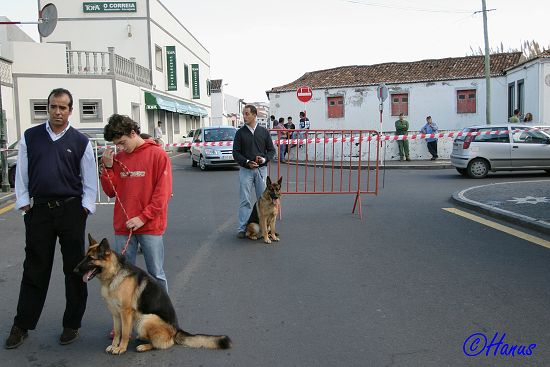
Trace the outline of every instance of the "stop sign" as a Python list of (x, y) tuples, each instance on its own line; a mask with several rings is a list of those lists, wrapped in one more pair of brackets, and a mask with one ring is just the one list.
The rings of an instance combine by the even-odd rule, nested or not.
[(297, 98), (302, 102), (308, 102), (312, 97), (312, 90), (311, 88), (306, 86), (302, 86), (297, 89)]

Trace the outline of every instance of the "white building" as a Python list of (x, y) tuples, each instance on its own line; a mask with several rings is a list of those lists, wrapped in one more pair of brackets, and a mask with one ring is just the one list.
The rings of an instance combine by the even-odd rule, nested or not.
[(224, 88), (225, 85), (222, 79), (211, 80), (211, 91), (212, 111), (212, 115), (211, 119), (212, 125), (224, 125), (237, 127), (244, 123), (242, 115), (243, 99), (225, 93)]
[[(73, 113), (70, 120), (74, 127), (103, 127), (111, 113), (128, 114), (141, 124), (142, 132), (152, 132), (158, 120), (164, 123), (165, 142), (179, 141), (178, 137), (199, 126), (210, 124), (210, 53), (159, 0), (113, 1), (88, 2), (71, 0), (38, 0), (38, 8), (52, 2), (57, 7), (58, 17), (56, 28), (50, 36), (41, 38), (41, 43), (34, 43), (24, 39), (10, 40), (6, 50), (11, 52), (15, 118), (8, 126), (9, 139), (17, 139), (28, 127), (47, 119), (47, 97), (52, 88), (61, 87), (69, 89), (74, 97)], [(0, 33), (14, 32), (15, 26), (0, 26)]]
[[(472, 124), (486, 123), (484, 64), (483, 56), (468, 57), (439, 59), (402, 63), (390, 63), (362, 66), (349, 66), (311, 72), (288, 84), (267, 91), (270, 102), (270, 113), (276, 116), (294, 116), (297, 121), (300, 111), (306, 110), (311, 123), (311, 129), (364, 129), (392, 131), (399, 113), (403, 112), (410, 124), (410, 131), (419, 130), (425, 123), (426, 116), (431, 115), (441, 130), (456, 130)], [(491, 55), (491, 106), (493, 123), (506, 122), (514, 108), (520, 108), (522, 113), (533, 112), (535, 124), (550, 124), (550, 56), (547, 52), (535, 59), (520, 64), (521, 53), (508, 53)], [(381, 127), (377, 87), (381, 83), (386, 83), (390, 95), (384, 104)], [(313, 91), (313, 99), (305, 104), (297, 100), (296, 91), (301, 86), (309, 86)]]

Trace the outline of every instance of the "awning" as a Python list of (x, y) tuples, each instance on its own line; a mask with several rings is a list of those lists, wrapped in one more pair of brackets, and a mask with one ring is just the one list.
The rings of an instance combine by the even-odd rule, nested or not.
[(199, 106), (182, 100), (178, 100), (150, 92), (145, 92), (145, 109), (160, 109), (178, 113), (196, 116), (208, 116), (207, 110)]

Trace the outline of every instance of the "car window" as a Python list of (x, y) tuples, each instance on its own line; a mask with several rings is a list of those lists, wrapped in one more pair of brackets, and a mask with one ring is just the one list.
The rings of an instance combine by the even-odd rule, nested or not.
[(201, 142), (200, 136), (201, 132), (201, 131), (200, 129), (195, 131), (195, 136), (193, 141), (196, 142)]
[(235, 136), (236, 130), (234, 129), (223, 128), (221, 129), (208, 129), (204, 131), (204, 136), (205, 142), (231, 141), (233, 141)]
[(474, 128), (464, 128), (462, 131), (462, 133), (465, 135), (457, 136), (455, 139), (455, 141), (464, 141), (466, 137), (466, 133), (472, 132), (476, 132), (478, 130)]
[(534, 130), (523, 131), (518, 131), (513, 133), (513, 143), (540, 144), (546, 144), (549, 138), (545, 134), (540, 131)]
[(488, 128), (481, 128), (477, 130), (482, 134), (477, 136), (472, 140), (475, 142), (479, 142), (502, 143), (509, 143), (509, 134), (508, 132), (496, 134), (487, 134), (491, 131), (502, 130), (506, 128), (501, 129), (499, 128), (490, 127)]

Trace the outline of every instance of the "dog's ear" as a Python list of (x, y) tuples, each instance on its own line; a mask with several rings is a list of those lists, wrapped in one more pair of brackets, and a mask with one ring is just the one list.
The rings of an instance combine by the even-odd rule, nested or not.
[(89, 246), (91, 246), (98, 243), (97, 242), (93, 237), (92, 237), (90, 233), (88, 233)]
[(101, 258), (105, 256), (105, 255), (109, 255), (111, 252), (110, 246), (108, 241), (105, 237), (100, 243), (99, 245), (98, 252), (98, 257)]
[(268, 186), (272, 184), (271, 180), (269, 176), (267, 176), (266, 183)]
[(282, 183), (282, 181), (283, 177), (281, 176), (278, 180), (277, 182), (280, 186)]

